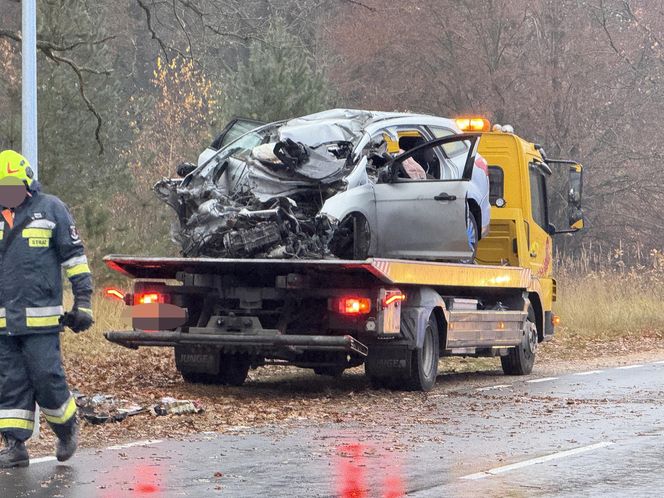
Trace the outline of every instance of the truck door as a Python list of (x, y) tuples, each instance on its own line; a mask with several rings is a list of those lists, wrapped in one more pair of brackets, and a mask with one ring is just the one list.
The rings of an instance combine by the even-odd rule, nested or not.
[[(376, 230), (377, 255), (383, 257), (435, 260), (464, 260), (472, 257), (472, 250), (468, 241), (466, 219), (467, 204), (466, 198), (476, 151), (478, 135), (457, 135), (431, 141), (396, 157), (386, 168), (375, 188), (377, 231)], [(436, 177), (422, 175), (421, 170), (442, 172), (446, 170), (444, 162), (450, 160), (445, 148), (461, 141), (468, 142), (465, 166), (460, 177), (443, 179), (440, 172)], [(419, 163), (440, 161), (438, 165)]]

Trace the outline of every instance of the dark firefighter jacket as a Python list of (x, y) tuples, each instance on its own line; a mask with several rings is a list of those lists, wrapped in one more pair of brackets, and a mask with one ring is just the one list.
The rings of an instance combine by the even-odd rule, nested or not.
[(39, 192), (37, 187), (21, 205), (15, 209), (13, 228), (0, 216), (0, 335), (17, 335), (58, 332), (62, 330), (59, 320), (64, 311), (62, 305), (62, 267), (71, 281), (76, 307), (91, 308), (92, 280), (82, 242), (66, 205), (56, 197)]

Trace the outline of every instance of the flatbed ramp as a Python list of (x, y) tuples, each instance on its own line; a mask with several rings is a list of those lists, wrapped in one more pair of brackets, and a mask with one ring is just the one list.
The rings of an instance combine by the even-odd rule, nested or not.
[(377, 258), (371, 258), (363, 261), (330, 259), (312, 260), (199, 258), (157, 257), (141, 257), (118, 255), (109, 255), (103, 259), (110, 269), (134, 278), (176, 279), (180, 273), (197, 274), (206, 274), (273, 277), (290, 273), (313, 274), (338, 274), (362, 276), (370, 275), (387, 284), (402, 285), (421, 285), (455, 287), (477, 287), (532, 290), (539, 285), (537, 279), (532, 278), (530, 269), (518, 267), (426, 262)]

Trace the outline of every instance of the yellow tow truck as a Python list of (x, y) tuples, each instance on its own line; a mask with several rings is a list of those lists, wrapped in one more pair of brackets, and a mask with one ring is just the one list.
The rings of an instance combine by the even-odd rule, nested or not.
[[(458, 355), (474, 357), (499, 356), (506, 375), (523, 375), (532, 372), (538, 343), (552, 339), (557, 319), (551, 311), (556, 297), (556, 283), (553, 277), (553, 234), (574, 232), (584, 227), (581, 206), (583, 168), (576, 161), (547, 159), (541, 147), (514, 134), (511, 127), (491, 126), (485, 119), (469, 118), (458, 121), (464, 131), (480, 135), (478, 151), (488, 164), (491, 209), (490, 232), (479, 242), (475, 264), (465, 264), (376, 258), (361, 260), (307, 260), (138, 257), (111, 255), (104, 258), (109, 267), (135, 279), (133, 293), (124, 295), (125, 302), (134, 307), (134, 330), (106, 332), (107, 340), (128, 347), (154, 346), (173, 347), (178, 370), (187, 382), (239, 385), (245, 381), (249, 369), (270, 364), (287, 364), (312, 369), (319, 375), (340, 376), (345, 369), (362, 365), (373, 386), (429, 391), (435, 384), (440, 357)], [(551, 221), (553, 193), (566, 204), (555, 212), (565, 212), (566, 228), (556, 230)], [(565, 172), (562, 191), (552, 192), (553, 171)]]

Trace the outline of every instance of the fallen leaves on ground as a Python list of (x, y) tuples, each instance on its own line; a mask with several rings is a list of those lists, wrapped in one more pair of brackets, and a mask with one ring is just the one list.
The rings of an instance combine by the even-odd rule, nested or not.
[[(458, 359), (441, 361), (442, 377), (431, 393), (405, 392), (372, 389), (360, 368), (349, 370), (339, 379), (315, 375), (311, 371), (281, 366), (271, 366), (251, 371), (246, 384), (241, 387), (185, 384), (176, 369), (172, 349), (142, 348), (136, 351), (108, 344), (93, 355), (65, 350), (65, 367), (70, 387), (86, 395), (105, 394), (142, 406), (152, 405), (165, 396), (199, 401), (205, 410), (199, 414), (156, 416), (147, 413), (131, 416), (120, 422), (97, 425), (82, 423), (81, 446), (98, 448), (129, 441), (184, 437), (191, 434), (209, 431), (221, 433), (245, 428), (301, 422), (337, 424), (351, 422), (368, 426), (377, 426), (385, 422), (385, 413), (396, 414), (395, 420), (403, 419), (398, 414), (408, 414), (407, 424), (429, 424), (446, 422), (446, 416), (437, 410), (436, 397), (454, 396), (454, 389), (463, 389), (466, 384), (479, 376), (501, 376), (500, 363), (497, 359), (469, 360)], [(664, 341), (661, 336), (654, 335), (608, 342), (579, 344), (562, 339), (541, 346), (536, 367), (537, 372), (578, 370), (628, 361), (646, 350), (664, 358)], [(56, 440), (50, 430), (43, 421), (41, 438), (29, 444), (33, 456), (52, 454)]]

